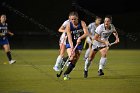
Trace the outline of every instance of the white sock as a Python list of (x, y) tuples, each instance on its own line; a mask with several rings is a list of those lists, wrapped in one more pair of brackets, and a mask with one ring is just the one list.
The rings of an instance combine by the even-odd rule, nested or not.
[(106, 63), (107, 58), (105, 57), (101, 57), (99, 65), (99, 69), (103, 69)]
[(86, 51), (85, 55), (85, 59), (86, 57), (87, 59), (90, 53), (90, 49), (89, 47)]
[(85, 62), (85, 71), (88, 71), (88, 69), (91, 63), (88, 59), (88, 57)]
[(58, 67), (59, 67), (62, 61), (62, 57), (59, 55), (57, 58), (55, 66)]

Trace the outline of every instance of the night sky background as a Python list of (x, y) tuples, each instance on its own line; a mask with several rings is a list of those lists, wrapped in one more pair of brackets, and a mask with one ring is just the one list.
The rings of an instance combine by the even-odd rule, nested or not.
[[(80, 19), (85, 21), (88, 25), (89, 23), (94, 21), (95, 16), (99, 16), (103, 18), (104, 18), (105, 15), (112, 15), (113, 19), (113, 23), (118, 31), (120, 37), (120, 41), (122, 41), (116, 46), (115, 46), (111, 48), (124, 49), (139, 49), (140, 47), (139, 36), (140, 38), (140, 6), (137, 0), (130, 1), (126, 0), (115, 0), (117, 1), (111, 0), (1, 0), (0, 5), (0, 14), (6, 14), (7, 16), (7, 22), (9, 25), (9, 29), (16, 34), (15, 35), (14, 37), (9, 37), (10, 43), (12, 48), (19, 49), (19, 48), (24, 49), (33, 49), (31, 48), (38, 49), (57, 48), (57, 50), (59, 46), (58, 44), (61, 33), (58, 32), (58, 29), (64, 21), (68, 19), (68, 15), (70, 11), (74, 11), (72, 10), (78, 11)], [(110, 41), (114, 40), (113, 36), (111, 36)]]

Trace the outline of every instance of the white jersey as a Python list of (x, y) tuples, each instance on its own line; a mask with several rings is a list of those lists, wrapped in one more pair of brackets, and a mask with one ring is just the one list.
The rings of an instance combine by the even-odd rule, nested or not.
[[(67, 36), (66, 37), (66, 32), (63, 32), (60, 38), (60, 45), (62, 43), (66, 44), (66, 40)], [(69, 22), (69, 20), (66, 20), (62, 25), (65, 29), (66, 27)]]
[[(94, 37), (95, 33), (95, 31), (97, 27), (94, 21), (92, 24), (91, 22), (88, 26), (88, 31), (91, 35), (92, 39)], [(92, 42), (89, 36), (87, 38), (87, 42), (89, 43), (93, 43)]]
[[(110, 29), (108, 30), (106, 30), (104, 24), (99, 25), (96, 29), (95, 32), (95, 33), (99, 34), (102, 41), (103, 40), (108, 41), (110, 35), (114, 32), (116, 32), (116, 30), (113, 24), (110, 24)], [(93, 44), (99, 47), (101, 47), (106, 46), (104, 44), (95, 40), (94, 39), (94, 43)]]
[(92, 37), (94, 37), (95, 33), (95, 31), (97, 27), (95, 24), (95, 22), (91, 23), (88, 25), (88, 30)]

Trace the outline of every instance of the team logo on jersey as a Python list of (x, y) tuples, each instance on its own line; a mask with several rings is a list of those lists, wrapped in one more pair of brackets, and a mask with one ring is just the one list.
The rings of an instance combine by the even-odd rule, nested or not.
[(0, 30), (7, 30), (7, 27), (0, 27)]
[(107, 33), (103, 33), (103, 37), (106, 38), (108, 38), (112, 33), (113, 32), (109, 32)]
[(83, 32), (83, 30), (81, 29), (77, 30), (72, 31), (73, 35), (74, 35), (74, 39), (78, 39), (81, 35)]
[(8, 34), (7, 33), (7, 29), (9, 28), (5, 27), (0, 27), (0, 32), (4, 35)]

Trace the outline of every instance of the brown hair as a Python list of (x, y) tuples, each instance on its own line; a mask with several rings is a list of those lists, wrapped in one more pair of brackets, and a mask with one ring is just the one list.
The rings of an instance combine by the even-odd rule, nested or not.
[(74, 16), (78, 17), (78, 13), (74, 11), (73, 11), (69, 13), (69, 16)]

